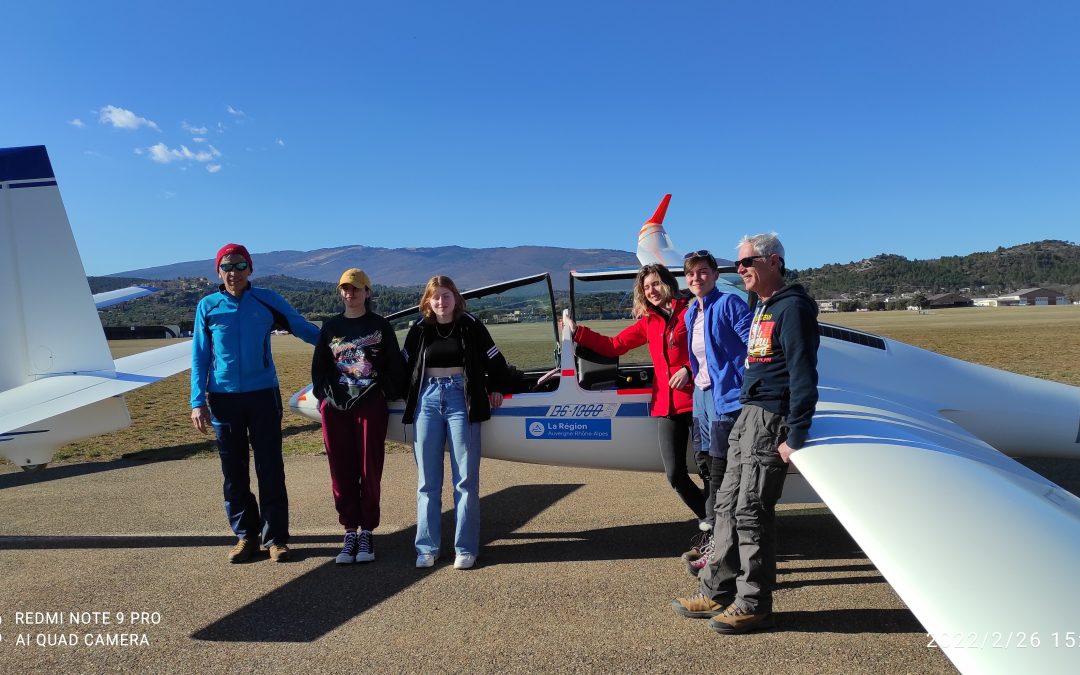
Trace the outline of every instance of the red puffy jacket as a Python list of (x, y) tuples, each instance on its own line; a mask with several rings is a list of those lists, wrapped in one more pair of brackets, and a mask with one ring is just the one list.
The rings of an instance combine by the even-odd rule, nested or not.
[(574, 341), (604, 356), (619, 356), (647, 343), (654, 367), (650, 407), (651, 416), (664, 416), (693, 411), (693, 384), (691, 379), (689, 388), (672, 390), (669, 386), (670, 377), (680, 369), (689, 364), (687, 330), (684, 319), (688, 304), (688, 298), (678, 298), (673, 301), (673, 313), (668, 320), (650, 306), (643, 317), (614, 337), (602, 335), (584, 326), (576, 326)]

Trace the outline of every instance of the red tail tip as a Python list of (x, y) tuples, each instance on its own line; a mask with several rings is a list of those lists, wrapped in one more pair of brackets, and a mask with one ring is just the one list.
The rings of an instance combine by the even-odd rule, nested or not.
[(645, 224), (662, 224), (672, 195), (669, 193), (664, 196), (661, 201), (652, 217)]

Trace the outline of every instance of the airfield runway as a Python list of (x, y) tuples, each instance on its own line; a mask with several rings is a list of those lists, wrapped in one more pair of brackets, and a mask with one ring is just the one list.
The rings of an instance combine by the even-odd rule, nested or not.
[[(661, 475), (533, 466), (484, 459), (482, 470), (483, 548), (477, 569), (454, 571), (446, 554), (432, 570), (414, 569), (415, 470), (410, 454), (388, 455), (374, 564), (335, 566), (340, 536), (331, 500), (325, 456), (304, 456), (285, 459), (291, 503), (294, 560), (276, 565), (263, 556), (248, 564), (228, 565), (224, 556), (232, 544), (221, 508), (219, 467), (215, 459), (90, 463), (55, 467), (35, 475), (0, 473), (0, 663), (5, 673), (153, 671), (184, 672), (505, 672), (666, 672), (719, 670), (786, 672), (955, 672), (945, 655), (930, 647), (923, 628), (827, 510), (819, 506), (785, 507), (778, 520), (780, 563), (776, 630), (741, 636), (721, 636), (708, 629), (706, 621), (680, 618), (669, 609), (669, 600), (695, 588), (677, 560), (696, 528)], [(98, 612), (97, 623), (71, 625), (81, 612)], [(136, 644), (108, 645), (109, 636), (129, 633)], [(148, 623), (129, 625), (131, 611)], [(444, 543), (453, 531), (444, 518)]]

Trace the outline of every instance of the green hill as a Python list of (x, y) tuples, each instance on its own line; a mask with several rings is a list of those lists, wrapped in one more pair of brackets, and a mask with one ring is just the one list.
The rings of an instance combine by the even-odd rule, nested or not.
[(816, 298), (875, 294), (898, 295), (902, 293), (934, 294), (948, 292), (962, 292), (971, 296), (994, 296), (1024, 288), (1047, 286), (1080, 286), (1080, 247), (1070, 242), (1048, 240), (961, 256), (950, 256), (927, 260), (910, 260), (900, 255), (884, 254), (860, 261), (844, 264), (830, 264), (823, 267), (792, 271), (789, 279), (804, 284)]

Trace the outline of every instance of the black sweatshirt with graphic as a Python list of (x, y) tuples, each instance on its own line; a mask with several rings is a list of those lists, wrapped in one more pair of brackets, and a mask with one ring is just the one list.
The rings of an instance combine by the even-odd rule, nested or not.
[(405, 366), (393, 328), (385, 318), (369, 311), (361, 317), (347, 319), (343, 313), (324, 322), (313, 354), (312, 367), (313, 394), (319, 399), (329, 398), (334, 408), (348, 410), (377, 385), (388, 400), (402, 397), (405, 374)]
[(744, 404), (752, 404), (785, 417), (788, 429), (787, 442), (792, 449), (799, 449), (805, 442), (818, 398), (817, 352), (819, 344), (816, 304), (801, 285), (793, 284), (783, 288), (756, 308), (750, 332), (746, 365), (740, 400)]

